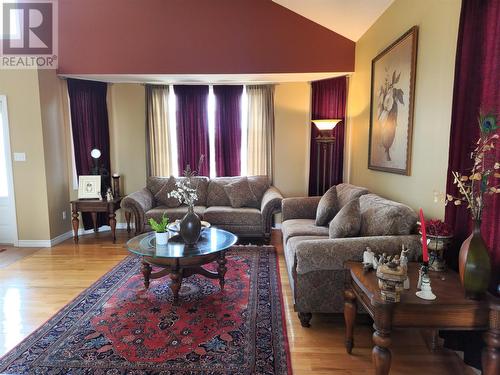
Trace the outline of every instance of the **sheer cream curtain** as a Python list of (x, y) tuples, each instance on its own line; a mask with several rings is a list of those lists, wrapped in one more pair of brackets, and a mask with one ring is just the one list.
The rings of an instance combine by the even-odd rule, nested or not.
[(247, 108), (248, 112), (247, 129), (247, 175), (267, 175), (272, 183), (273, 177), (274, 147), (274, 85), (250, 85), (246, 87), (247, 95)]
[(168, 101), (169, 87), (164, 85), (146, 85), (146, 118), (148, 165), (148, 172), (150, 176), (169, 176), (173, 173), (172, 166), (172, 140), (169, 128), (168, 119)]

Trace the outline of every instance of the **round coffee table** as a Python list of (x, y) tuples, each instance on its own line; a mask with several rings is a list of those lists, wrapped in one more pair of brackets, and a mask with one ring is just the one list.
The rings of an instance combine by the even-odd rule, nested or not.
[[(227, 231), (215, 228), (209, 228), (203, 230), (196, 245), (190, 246), (186, 245), (178, 234), (169, 232), (169, 239), (166, 245), (156, 245), (154, 232), (145, 233), (135, 237), (127, 242), (127, 247), (130, 252), (142, 256), (142, 265), (141, 270), (144, 276), (145, 289), (149, 288), (150, 280), (160, 278), (170, 274), (171, 280), (170, 286), (174, 297), (174, 302), (178, 301), (180, 287), (183, 279), (195, 274), (199, 274), (211, 279), (219, 279), (221, 290), (224, 290), (224, 276), (227, 270), (225, 256), (226, 250), (236, 243), (238, 237)], [(215, 261), (218, 263), (217, 272), (209, 271), (201, 266)], [(159, 272), (152, 273), (152, 265), (161, 268)]]

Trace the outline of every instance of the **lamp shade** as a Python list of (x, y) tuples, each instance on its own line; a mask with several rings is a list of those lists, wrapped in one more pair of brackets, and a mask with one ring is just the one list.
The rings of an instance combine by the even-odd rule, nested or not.
[(342, 119), (321, 119), (317, 120), (312, 120), (313, 124), (314, 123), (318, 130), (322, 131), (333, 130), (338, 123), (342, 121)]
[(100, 158), (101, 154), (101, 151), (98, 149), (93, 149), (92, 151), (91, 149), (91, 154), (92, 158), (96, 159)]

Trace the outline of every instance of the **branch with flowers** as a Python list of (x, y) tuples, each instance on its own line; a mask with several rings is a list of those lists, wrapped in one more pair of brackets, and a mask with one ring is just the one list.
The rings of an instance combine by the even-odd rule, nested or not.
[(194, 177), (199, 175), (204, 159), (204, 155), (202, 154), (199, 159), (198, 166), (196, 170), (191, 170), (189, 163), (183, 173), (185, 178), (177, 180), (175, 184), (177, 189), (172, 191), (168, 194), (169, 199), (171, 197), (177, 199), (181, 204), (185, 204), (191, 207), (194, 206), (194, 202), (198, 199), (197, 187), (199, 180), (196, 184), (193, 180)]
[(470, 173), (463, 174), (455, 171), (452, 172), (454, 179), (453, 183), (457, 186), (461, 196), (457, 197), (451, 194), (447, 194), (446, 204), (453, 202), (457, 206), (466, 204), (474, 220), (480, 220), (483, 212), (485, 199), (486, 196), (500, 193), (500, 162), (495, 159), (494, 152), (497, 146), (496, 144), (500, 136), (496, 133), (499, 128), (494, 115), (489, 114), (487, 115), (480, 115), (479, 119), (480, 135), (475, 148), (471, 155), (473, 166)]

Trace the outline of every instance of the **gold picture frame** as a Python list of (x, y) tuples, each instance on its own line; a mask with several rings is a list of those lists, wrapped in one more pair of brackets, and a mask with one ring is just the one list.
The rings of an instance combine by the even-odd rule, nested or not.
[(102, 198), (101, 193), (101, 175), (82, 175), (78, 177), (79, 182), (78, 187), (78, 199), (98, 199)]
[(368, 169), (406, 175), (411, 175), (411, 160), (413, 125), (414, 100), (418, 35), (418, 26), (414, 26), (380, 53), (372, 61), (371, 84), (370, 121), (368, 163)]

